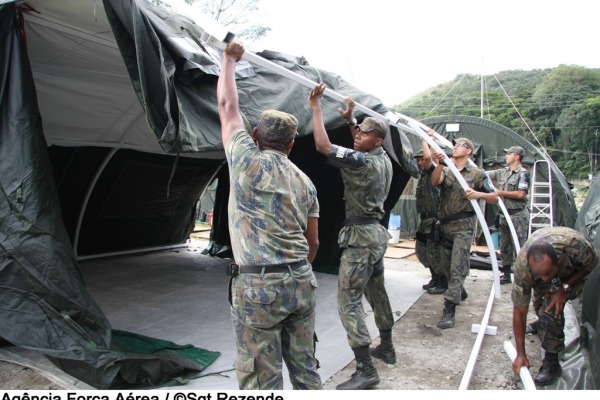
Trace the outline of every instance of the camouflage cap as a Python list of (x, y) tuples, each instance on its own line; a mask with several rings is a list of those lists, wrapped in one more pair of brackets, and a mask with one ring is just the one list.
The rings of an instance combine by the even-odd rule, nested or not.
[(425, 156), (424, 155), (422, 148), (421, 150), (419, 150), (416, 154), (415, 153), (413, 157), (416, 158)]
[(294, 138), (297, 133), (298, 121), (296, 117), (290, 114), (276, 110), (267, 110), (262, 113), (258, 124), (258, 128), (261, 133), (267, 140), (277, 142), (279, 141), (286, 142)]
[(465, 138), (458, 138), (453, 141), (453, 143), (456, 145), (465, 145), (473, 151), (474, 150), (474, 146), (472, 142), (469, 139)]
[(380, 132), (384, 137), (387, 134), (388, 128), (386, 123), (376, 118), (372, 117), (366, 117), (363, 121), (359, 126), (360, 130), (364, 132), (370, 132), (376, 130)]
[(507, 154), (514, 153), (519, 155), (522, 157), (526, 156), (525, 155), (525, 152), (523, 148), (519, 146), (513, 146), (507, 149), (504, 149), (504, 152), (509, 153)]

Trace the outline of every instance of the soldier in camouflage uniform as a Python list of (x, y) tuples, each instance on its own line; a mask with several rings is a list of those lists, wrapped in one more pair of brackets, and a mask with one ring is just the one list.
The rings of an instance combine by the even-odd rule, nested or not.
[(230, 265), (230, 299), (237, 354), (235, 366), (240, 389), (283, 390), (282, 359), (287, 364), (293, 389), (321, 389), (322, 385), (315, 356), (315, 315), (317, 283), (311, 265), (318, 247), (318, 220), (319, 206), (314, 185), (306, 175), (286, 157), (292, 149), (297, 131), (297, 120), (293, 115), (274, 110), (263, 112), (259, 122), (250, 135), (246, 130), (240, 113), (235, 78), (235, 65), (242, 57), (245, 48), (238, 42), (232, 42), (226, 49), (217, 88), (218, 109), (222, 127), (222, 138), (229, 167), (231, 186), (229, 201), (229, 227), (235, 264)]
[[(527, 238), (529, 222), (529, 211), (527, 207), (527, 196), (530, 180), (529, 172), (521, 165), (525, 152), (523, 148), (519, 146), (513, 146), (508, 149), (503, 149), (506, 153), (506, 159), (507, 167), (500, 169), (488, 172), (488, 176), (496, 183), (496, 192), (502, 199), (509, 214), (517, 235), (519, 242), (519, 246), (523, 244)], [(511, 269), (516, 255), (515, 246), (512, 241), (512, 237), (509, 226), (503, 213), (499, 213), (499, 234), (503, 274), (500, 280), (501, 284), (511, 283)]]
[[(465, 138), (458, 138), (455, 142), (452, 155), (452, 161), (448, 158), (445, 152), (441, 151), (435, 154), (439, 164), (434, 171), (431, 178), (433, 184), (437, 186), (441, 185), (441, 191), (440, 210), (438, 216), (441, 226), (441, 241), (440, 256), (442, 260), (450, 260), (450, 264), (447, 270), (448, 288), (443, 295), (445, 300), (443, 315), (437, 326), (441, 329), (446, 329), (454, 326), (455, 307), (462, 300), (467, 299), (464, 290), (464, 281), (470, 270), (470, 252), (476, 224), (475, 212), (470, 200), (483, 200), (489, 203), (498, 203), (498, 197), (492, 188), (483, 170), (469, 164), (469, 159), (474, 149), (473, 143)], [(457, 178), (448, 167), (441, 165), (446, 162), (453, 162), (469, 187), (467, 191), (463, 190)]]
[[(391, 337), (394, 320), (384, 283), (384, 271), (383, 260), (391, 234), (379, 223), (384, 215), (383, 203), (389, 192), (392, 176), (391, 161), (381, 146), (388, 129), (386, 123), (368, 116), (359, 126), (353, 115), (354, 102), (348, 97), (345, 110), (339, 110), (350, 126), (354, 140), (354, 150), (331, 144), (324, 126), (320, 102), (325, 85), (320, 83), (309, 95), (309, 104), (313, 114), (313, 130), (317, 151), (327, 157), (330, 164), (340, 169), (345, 188), (344, 192), (346, 219), (338, 237), (338, 243), (343, 250), (338, 276), (338, 311), (357, 362), (357, 370), (349, 380), (337, 386), (337, 389), (367, 389), (379, 383), (378, 373), (373, 365), (371, 355), (390, 363), (395, 363), (396, 359)], [(373, 310), (376, 324), (381, 334), (381, 345), (369, 350), (371, 339), (365, 320), (365, 314), (362, 303), (363, 293)]]
[(598, 256), (591, 241), (582, 233), (566, 227), (552, 227), (536, 230), (523, 245), (515, 262), (514, 281), (512, 288), (513, 316), (513, 326), (517, 355), (513, 363), (513, 371), (518, 375), (522, 366), (529, 366), (525, 348), (525, 327), (531, 294), (533, 290), (533, 308), (538, 318), (537, 332), (545, 352), (543, 363), (535, 380), (536, 384), (543, 386), (553, 383), (563, 373), (557, 354), (565, 349), (564, 332), (565, 321), (563, 312), (566, 301), (575, 299), (582, 293), (585, 278), (598, 264)]
[[(418, 151), (415, 156), (420, 173), (416, 191), (416, 207), (421, 221), (416, 234), (416, 241), (415, 250), (418, 260), (427, 268), (431, 271), (432, 278), (429, 283), (422, 287), (430, 294), (443, 294), (448, 287), (445, 273), (441, 264), (439, 245), (439, 237), (434, 237), (440, 198), (439, 189), (431, 184), (431, 175), (435, 167), (432, 161), (430, 148), (426, 141), (422, 139), (422, 150)], [(435, 131), (431, 130), (434, 135)]]

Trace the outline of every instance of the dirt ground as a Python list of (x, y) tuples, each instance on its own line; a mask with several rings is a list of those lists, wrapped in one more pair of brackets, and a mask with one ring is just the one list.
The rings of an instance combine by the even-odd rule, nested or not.
[[(481, 323), (488, 302), (493, 281), (492, 271), (472, 269), (470, 275), (466, 280), (465, 286), (469, 297), (457, 307), (454, 328), (442, 330), (435, 326), (442, 316), (443, 302), (443, 295), (430, 295), (425, 293), (396, 323), (393, 329), (393, 338), (397, 361), (395, 365), (388, 365), (379, 360), (375, 360), (381, 383), (375, 387), (381, 390), (454, 390), (459, 388), (478, 334), (471, 332), (472, 325)], [(519, 378), (513, 374), (510, 359), (503, 347), (506, 340), (514, 344), (512, 332), (512, 304), (510, 298), (510, 285), (501, 285), (501, 299), (494, 298), (492, 310), (488, 325), (497, 327), (497, 334), (484, 336), (470, 379), (465, 380), (470, 390), (520, 390), (524, 387)], [(429, 272), (412, 256), (405, 259), (386, 259), (386, 268), (413, 272), (429, 279)], [(531, 366), (531, 373), (535, 376), (541, 364), (541, 351), (538, 337), (530, 335), (526, 337), (526, 347)], [(325, 383), (325, 389), (331, 389), (348, 379), (355, 370), (355, 361)], [(373, 345), (379, 344), (379, 339), (375, 339)]]
[(0, 390), (58, 390), (63, 388), (47, 379), (35, 371), (26, 367), (16, 364), (3, 361), (0, 361)]
[[(492, 271), (472, 269), (465, 286), (469, 296), (457, 309), (454, 328), (445, 330), (437, 329), (436, 324), (442, 316), (443, 296), (424, 294), (396, 323), (393, 330), (393, 338), (398, 362), (394, 365), (387, 365), (379, 360), (374, 360), (381, 382), (375, 389), (392, 390), (454, 390), (459, 388), (477, 336), (470, 331), (473, 324), (480, 324), (484, 314), (492, 285)], [(508, 340), (515, 344), (512, 335), (512, 304), (510, 300), (510, 285), (501, 285), (501, 299), (494, 299), (489, 325), (497, 327), (497, 335), (485, 335), (467, 389), (478, 390), (515, 390), (524, 389), (520, 379), (513, 374), (510, 360), (503, 348), (504, 341)], [(0, 361), (0, 390), (34, 390), (61, 389), (61, 387), (32, 370), (23, 366)], [(409, 271), (423, 278), (424, 284), (429, 278), (429, 273), (412, 255), (402, 259), (385, 257), (386, 269)], [(526, 344), (531, 365), (531, 371), (534, 377), (541, 364), (541, 354), (538, 336), (527, 336)], [(355, 363), (351, 363), (323, 384), (325, 389), (335, 389), (336, 385), (348, 379), (355, 369)], [(378, 344), (379, 339), (374, 339), (374, 345)]]

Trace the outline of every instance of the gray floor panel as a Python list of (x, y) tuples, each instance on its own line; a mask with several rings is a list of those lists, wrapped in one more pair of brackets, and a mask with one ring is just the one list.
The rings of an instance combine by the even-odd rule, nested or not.
[[(191, 380), (183, 389), (232, 390), (238, 389), (233, 363), (236, 353), (233, 336), (227, 293), (228, 278), (223, 269), (231, 261), (202, 255), (195, 247), (176, 250), (117, 258), (82, 261), (80, 265), (88, 290), (108, 318), (113, 329), (123, 330), (170, 341), (182, 345), (189, 344), (212, 351), (219, 351), (222, 355), (203, 372), (204, 377)], [(318, 282), (317, 331), (318, 339), (317, 356), (321, 364), (319, 372), (324, 382), (354, 359), (348, 344), (345, 332), (338, 317), (336, 303), (337, 276), (320, 273), (316, 273)], [(407, 311), (424, 292), (421, 288), (424, 279), (400, 271), (387, 270), (385, 275), (388, 292), (396, 320)], [(368, 325), (373, 338), (379, 335), (369, 306), (365, 303)], [(284, 371), (285, 389), (291, 389), (286, 369)]]

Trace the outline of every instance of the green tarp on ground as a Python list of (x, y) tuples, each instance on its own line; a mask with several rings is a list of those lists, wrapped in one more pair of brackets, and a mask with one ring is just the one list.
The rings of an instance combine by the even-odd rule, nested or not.
[[(77, 378), (98, 388), (109, 388), (120, 382), (136, 385), (158, 385), (172, 378), (185, 376), (199, 372), (219, 354), (207, 353), (201, 356), (202, 350), (197, 349), (196, 359), (188, 359), (170, 351), (163, 350), (150, 353), (135, 353), (130, 341), (118, 341), (122, 346), (115, 349), (110, 324), (97, 304), (89, 295), (79, 272), (77, 261), (63, 222), (38, 106), (35, 87), (17, 18), (15, 3), (0, 5), (0, 140), (0, 305), (0, 336), (16, 345), (41, 352), (62, 369)], [(133, 337), (120, 332), (118, 338)], [(158, 347), (163, 348), (165, 343), (160, 342)], [(149, 343), (155, 339), (145, 338)], [(187, 345), (185, 352), (191, 351)]]

